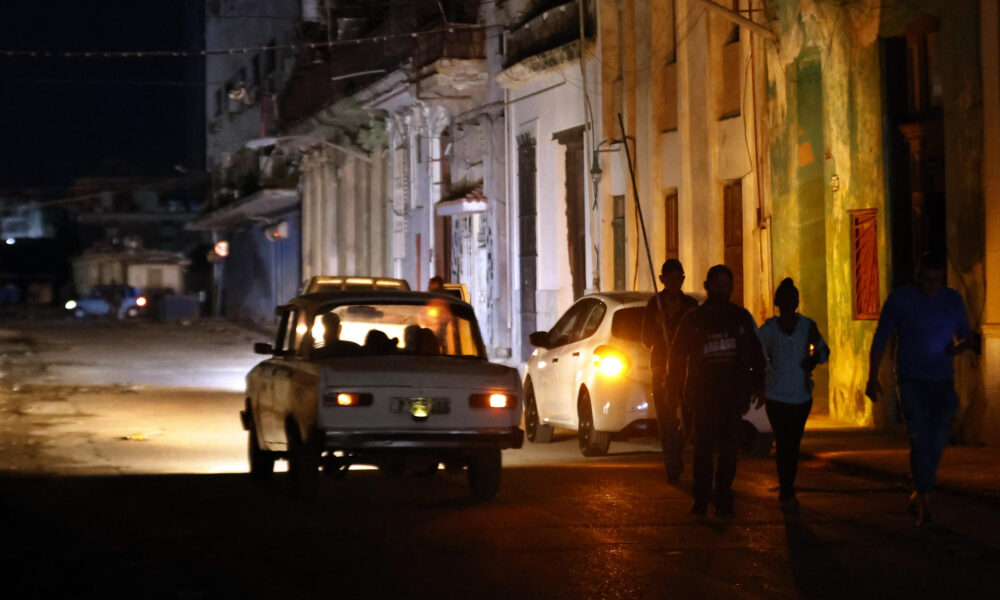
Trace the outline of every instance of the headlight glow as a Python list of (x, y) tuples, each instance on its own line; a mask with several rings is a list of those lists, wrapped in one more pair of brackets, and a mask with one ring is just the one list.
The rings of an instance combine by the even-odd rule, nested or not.
[(138, 307), (142, 307), (146, 306), (147, 302), (147, 299), (143, 296), (139, 296), (136, 300), (136, 304)]
[(64, 305), (67, 310), (72, 310), (76, 308), (78, 303), (74, 300), (68, 300)]

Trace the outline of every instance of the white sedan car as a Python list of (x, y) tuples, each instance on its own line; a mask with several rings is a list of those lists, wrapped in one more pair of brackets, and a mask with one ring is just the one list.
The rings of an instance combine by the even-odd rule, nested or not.
[[(555, 426), (577, 431), (580, 450), (584, 456), (601, 456), (607, 454), (612, 436), (621, 437), (634, 433), (656, 432), (649, 350), (641, 344), (641, 330), (645, 305), (652, 296), (651, 292), (602, 292), (581, 297), (562, 315), (549, 331), (531, 333), (530, 342), (536, 347), (526, 365), (523, 387), (526, 437), (533, 443), (551, 442)], [(744, 418), (743, 445), (745, 449), (766, 453), (770, 449), (772, 440), (770, 424), (763, 409), (752, 409)]]
[(271, 355), (248, 373), (246, 406), (240, 417), (247, 432), (250, 475), (261, 480), (270, 477), (276, 459), (287, 459), (293, 490), (300, 494), (314, 492), (320, 468), (330, 476), (343, 476), (352, 464), (374, 465), (391, 472), (412, 471), (432, 475), (442, 463), (449, 472), (467, 471), (472, 492), (480, 499), (489, 499), (499, 490), (502, 449), (521, 447), (521, 385), (516, 369), (488, 362), (472, 307), (460, 300), (423, 292), (374, 290), (366, 291), (334, 291), (301, 295), (277, 310), (281, 320), (274, 345), (257, 343), (255, 352)]

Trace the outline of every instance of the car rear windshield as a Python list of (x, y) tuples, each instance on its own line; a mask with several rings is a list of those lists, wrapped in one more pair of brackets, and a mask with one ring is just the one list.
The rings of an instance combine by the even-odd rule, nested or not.
[(329, 307), (316, 313), (311, 329), (315, 355), (370, 355), (403, 354), (438, 355), (477, 358), (485, 358), (485, 352), (476, 320), (469, 307), (455, 304), (443, 299), (430, 299), (426, 303), (410, 304), (348, 304)]
[(641, 340), (641, 336), (644, 312), (644, 307), (638, 306), (619, 309), (614, 314), (612, 322), (612, 335), (618, 338), (631, 341), (637, 341)]

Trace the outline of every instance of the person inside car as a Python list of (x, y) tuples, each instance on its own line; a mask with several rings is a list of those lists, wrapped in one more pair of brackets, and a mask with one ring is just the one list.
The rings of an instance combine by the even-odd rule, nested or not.
[(362, 353), (362, 348), (357, 343), (339, 339), (342, 327), (340, 318), (335, 312), (326, 312), (321, 317), (323, 337), (322, 341), (314, 339), (314, 353), (317, 357), (322, 358), (337, 356), (345, 356), (358, 355)]

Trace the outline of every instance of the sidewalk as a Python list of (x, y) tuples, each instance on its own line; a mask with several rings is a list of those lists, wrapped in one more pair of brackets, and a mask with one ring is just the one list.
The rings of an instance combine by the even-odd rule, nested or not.
[[(909, 448), (904, 435), (874, 430), (841, 423), (824, 415), (810, 416), (803, 442), (803, 455), (826, 462), (835, 469), (852, 475), (875, 480), (910, 485)], [(974, 498), (1000, 507), (1000, 447), (950, 446), (945, 450), (937, 476), (937, 489), (942, 492)]]

